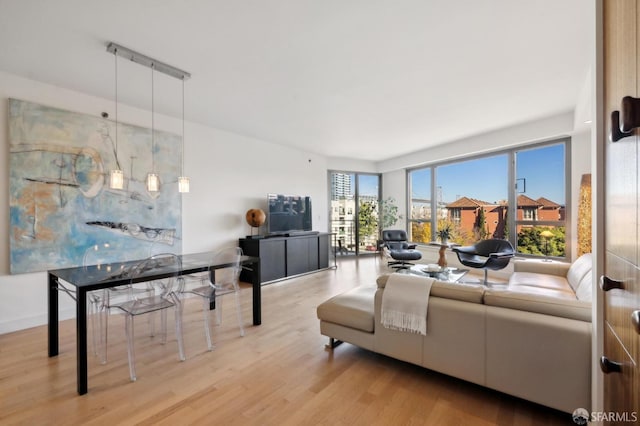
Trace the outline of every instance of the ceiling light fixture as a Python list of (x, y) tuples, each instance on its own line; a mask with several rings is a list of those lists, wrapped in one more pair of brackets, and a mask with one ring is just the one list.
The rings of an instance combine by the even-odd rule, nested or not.
[[(159, 175), (156, 173), (154, 156), (155, 150), (154, 91), (154, 72), (158, 71), (176, 78), (182, 80), (182, 152), (182, 168), (181, 172), (184, 176), (184, 81), (191, 77), (190, 73), (179, 69), (114, 43), (110, 42), (107, 46), (107, 51), (117, 56), (125, 57), (131, 61), (151, 68), (151, 84), (152, 88), (151, 111), (152, 120), (151, 133), (152, 155), (152, 165), (151, 172), (147, 175), (146, 184), (148, 192), (158, 192), (160, 189), (160, 182)], [(189, 192), (189, 178), (182, 176), (178, 178), (179, 192)], [(121, 169), (118, 162), (118, 169)], [(117, 121), (117, 111), (116, 113), (116, 123)], [(124, 181), (123, 175), (122, 180)]]

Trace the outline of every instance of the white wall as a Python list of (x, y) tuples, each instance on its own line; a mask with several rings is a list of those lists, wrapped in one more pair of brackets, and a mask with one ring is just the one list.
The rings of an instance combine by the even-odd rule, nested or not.
[(389, 197), (394, 198), (398, 207), (398, 213), (402, 216), (402, 220), (395, 224), (393, 228), (406, 229), (406, 224), (408, 204), (406, 193), (406, 169), (401, 169), (395, 171), (384, 173), (382, 177), (382, 187), (383, 191), (382, 198), (386, 199)]
[[(243, 218), (247, 209), (257, 207), (266, 209), (266, 196), (268, 192), (307, 195), (313, 198), (314, 230), (327, 231), (327, 158), (191, 123), (185, 123), (185, 172), (191, 179), (191, 192), (183, 195), (183, 252), (205, 251), (236, 243), (238, 238), (250, 234), (250, 229)], [(0, 146), (0, 164), (4, 170), (0, 193), (0, 334), (46, 323), (47, 303), (46, 273), (9, 275), (9, 231), (8, 157), (7, 98), (14, 98), (97, 116), (103, 111), (113, 114), (114, 103), (112, 99), (99, 98), (0, 72)], [(148, 127), (151, 112), (119, 105), (119, 121)], [(156, 114), (156, 128), (181, 134), (181, 120)], [(60, 316), (63, 320), (74, 316), (75, 305), (68, 297), (60, 295)]]
[(344, 158), (338, 157), (329, 157), (327, 161), (328, 170), (341, 171), (355, 172), (366, 173), (377, 173), (376, 163), (372, 161), (365, 160)]

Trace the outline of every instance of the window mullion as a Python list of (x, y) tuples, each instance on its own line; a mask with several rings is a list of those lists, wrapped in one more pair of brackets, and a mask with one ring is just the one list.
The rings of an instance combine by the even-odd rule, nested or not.
[(431, 233), (430, 240), (435, 242), (436, 238), (438, 215), (438, 203), (437, 180), (437, 174), (436, 167), (432, 167), (431, 170)]
[(507, 208), (508, 216), (507, 225), (508, 229), (509, 241), (514, 247), (517, 247), (517, 231), (516, 233), (517, 225), (517, 194), (516, 171), (516, 157), (514, 151), (509, 151), (508, 156), (508, 180), (507, 184), (508, 186), (508, 204)]

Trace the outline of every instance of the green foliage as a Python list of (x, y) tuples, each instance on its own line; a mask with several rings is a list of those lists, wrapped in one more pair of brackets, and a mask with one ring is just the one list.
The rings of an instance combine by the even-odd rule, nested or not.
[[(530, 254), (544, 256), (556, 256), (561, 257), (565, 256), (565, 227), (529, 227), (522, 228), (518, 235), (518, 252), (525, 254)], [(554, 235), (547, 240), (539, 234), (547, 229)]]
[(462, 245), (467, 245), (471, 244), (476, 241), (469, 231), (464, 229), (458, 224), (447, 219), (438, 219), (438, 227), (439, 231), (437, 233), (438, 237), (442, 239), (440, 232), (440, 230), (448, 230), (448, 241), (451, 242)]
[(402, 219), (402, 215), (398, 213), (398, 208), (395, 203), (395, 198), (389, 197), (379, 202), (373, 201), (360, 201), (358, 217), (359, 225), (359, 241), (362, 243), (373, 238), (374, 242), (377, 235), (380, 240), (382, 230), (393, 226)]
[(361, 201), (360, 204), (358, 217), (359, 223), (359, 230), (358, 235), (361, 242), (365, 240), (366, 237), (374, 236), (378, 234), (378, 214), (376, 206), (376, 203), (369, 201)]
[(380, 201), (381, 225), (381, 230), (388, 228), (396, 224), (400, 220), (402, 219), (402, 215), (398, 213), (398, 207), (395, 205), (396, 201), (393, 197), (389, 197), (386, 199)]
[(508, 209), (505, 208), (504, 211), (504, 220), (503, 218), (504, 223), (503, 234), (504, 234), (503, 238), (507, 240), (509, 240), (509, 235), (508, 216)]
[(431, 221), (424, 221), (422, 222), (411, 222), (411, 241), (418, 243), (429, 243), (431, 240)]
[(460, 226), (456, 226), (453, 231), (451, 241), (452, 242), (459, 244), (463, 246), (469, 245), (473, 244), (478, 241), (475, 233), (467, 229), (464, 229)]
[(474, 227), (474, 233), (476, 236), (477, 240), (481, 240), (486, 239), (489, 233), (488, 233), (486, 225), (486, 220), (485, 213), (483, 208), (479, 208)]

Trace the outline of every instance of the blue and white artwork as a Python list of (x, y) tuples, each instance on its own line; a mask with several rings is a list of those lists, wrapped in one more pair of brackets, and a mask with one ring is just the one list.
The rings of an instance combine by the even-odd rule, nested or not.
[[(115, 122), (107, 119), (58, 109), (18, 100), (9, 99), (10, 183), (10, 265), (12, 274), (47, 270), (82, 265), (85, 252), (98, 245), (108, 244), (120, 258), (113, 261), (145, 258), (151, 254), (165, 252), (181, 253), (181, 198), (177, 185), (181, 165), (182, 147), (180, 136), (155, 130), (153, 142), (150, 129)], [(109, 171), (113, 169), (123, 170), (125, 178), (125, 190), (109, 189)], [(147, 192), (146, 187), (146, 174), (153, 171), (160, 176), (160, 192)]]

